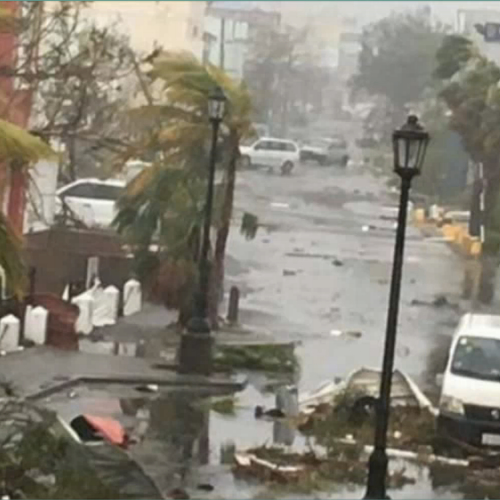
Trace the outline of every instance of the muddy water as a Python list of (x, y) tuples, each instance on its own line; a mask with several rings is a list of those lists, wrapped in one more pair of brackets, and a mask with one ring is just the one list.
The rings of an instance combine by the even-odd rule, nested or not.
[[(193, 498), (243, 499), (254, 498), (361, 498), (364, 492), (360, 486), (333, 485), (325, 491), (293, 493), (289, 490), (270, 489), (257, 482), (236, 480), (224, 459), (223, 448), (235, 443), (240, 450), (263, 445), (291, 446), (295, 450), (305, 450), (307, 445), (304, 437), (284, 424), (254, 418), (254, 406), (256, 401), (267, 408), (275, 406), (275, 395), (261, 392), (263, 377), (257, 377), (245, 390), (237, 395), (234, 415), (222, 415), (210, 409), (208, 394), (194, 391), (172, 391), (164, 390), (150, 394), (139, 392), (136, 388), (116, 385), (108, 386), (77, 387), (71, 394), (61, 393), (50, 397), (45, 403), (60, 414), (67, 422), (79, 414), (87, 414), (116, 418), (138, 442), (130, 446), (130, 454), (166, 495), (173, 487), (184, 487)], [(415, 479), (416, 483), (399, 490), (391, 491), (391, 498), (466, 498), (458, 489), (457, 485), (437, 486), (443, 479), (431, 477), (427, 468), (396, 460), (391, 462), (392, 470), (406, 468), (406, 475)], [(214, 489), (210, 492), (198, 490), (198, 484), (210, 484)]]
[[(248, 242), (235, 231), (231, 231), (227, 274), (228, 286), (237, 285), (243, 290), (240, 317), (245, 323), (264, 328), (280, 340), (301, 340), (297, 352), (301, 365), (299, 391), (312, 390), (323, 381), (341, 377), (362, 366), (378, 368), (381, 363), (394, 236), (393, 222), (380, 219), (388, 205), (381, 183), (365, 175), (318, 170), (298, 171), (289, 179), (266, 177), (265, 182), (259, 173), (241, 173), (235, 211), (244, 209), (256, 213), (269, 230), (260, 231), (254, 241)], [(135, 432), (142, 433), (141, 441), (132, 447), (131, 453), (165, 492), (179, 485), (187, 487), (192, 498), (362, 498), (364, 488), (339, 486), (327, 491), (310, 494), (269, 491), (263, 485), (235, 480), (228, 467), (221, 463), (221, 446), (234, 442), (239, 449), (266, 444), (291, 444), (300, 451), (304, 445), (304, 439), (289, 429), (254, 417), (255, 405), (274, 406), (274, 395), (262, 393), (262, 379), (257, 378), (239, 395), (235, 416), (220, 415), (201, 404), (202, 395), (191, 392), (139, 395), (130, 388), (98, 388), (79, 390), (72, 400), (61, 394), (49, 403), (67, 418), (83, 412), (113, 416)], [(460, 295), (459, 261), (442, 242), (425, 240), (415, 228), (409, 228), (404, 273), (396, 365), (422, 384), (431, 380), (441, 365), (457, 316), (453, 309), (411, 306), (413, 299), (430, 301), (437, 294), (444, 293), (455, 303)], [(416, 483), (391, 493), (391, 498), (465, 498), (457, 486), (430, 476), (428, 469), (404, 464)], [(97, 349), (103, 354), (136, 355), (133, 345), (98, 344), (83, 343), (83, 349)], [(207, 482), (214, 486), (214, 492), (198, 492), (195, 485)], [(361, 332), (359, 337), (330, 334), (337, 330)], [(460, 479), (460, 473), (455, 473), (450, 482)]]

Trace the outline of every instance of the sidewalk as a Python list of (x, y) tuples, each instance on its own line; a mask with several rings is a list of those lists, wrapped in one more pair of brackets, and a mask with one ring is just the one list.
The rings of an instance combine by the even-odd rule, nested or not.
[(214, 375), (209, 377), (190, 375), (179, 375), (173, 371), (152, 368), (152, 360), (122, 356), (111, 356), (70, 351), (64, 351), (48, 347), (36, 347), (2, 357), (0, 364), (0, 379), (13, 385), (14, 390), (19, 397), (31, 399), (38, 399), (46, 397), (50, 394), (72, 387), (81, 383), (90, 383), (131, 384), (135, 385), (154, 384), (161, 386), (219, 390), (224, 391), (240, 391), (246, 386), (246, 378), (223, 375)]

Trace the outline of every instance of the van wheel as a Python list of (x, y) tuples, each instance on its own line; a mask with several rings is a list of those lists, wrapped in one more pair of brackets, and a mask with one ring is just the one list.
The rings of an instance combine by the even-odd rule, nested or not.
[(251, 161), (250, 157), (245, 155), (240, 158), (240, 167), (244, 169), (247, 169), (251, 168)]

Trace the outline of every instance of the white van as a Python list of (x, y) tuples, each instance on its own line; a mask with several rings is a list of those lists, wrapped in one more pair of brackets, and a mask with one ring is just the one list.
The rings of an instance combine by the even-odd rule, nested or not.
[(472, 314), (466, 314), (462, 318), (454, 335), (445, 372), (443, 378), (437, 425), (439, 434), (451, 437), (477, 446), (500, 447), (500, 316)]
[(240, 162), (242, 168), (247, 169), (253, 166), (264, 166), (280, 168), (290, 172), (299, 162), (300, 158), (299, 149), (298, 145), (294, 141), (266, 137), (258, 140), (250, 146), (241, 146), (240, 151), (241, 155)]

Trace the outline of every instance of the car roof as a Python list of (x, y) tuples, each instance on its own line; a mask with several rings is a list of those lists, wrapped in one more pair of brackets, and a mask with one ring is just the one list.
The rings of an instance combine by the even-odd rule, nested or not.
[(258, 141), (262, 141), (264, 140), (269, 141), (280, 142), (296, 144), (296, 142), (292, 140), (278, 138), (272, 137), (262, 137), (258, 139)]
[(498, 338), (500, 341), (500, 315), (493, 315), (468, 313), (462, 317), (455, 335), (458, 337), (464, 335), (470, 337)]
[(67, 189), (67, 188), (75, 186), (82, 184), (88, 184), (103, 185), (121, 187), (126, 187), (126, 182), (122, 180), (116, 179), (109, 179), (103, 180), (95, 178), (81, 178), (74, 181), (61, 187), (59, 190)]

